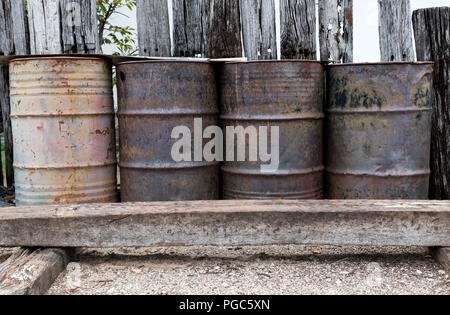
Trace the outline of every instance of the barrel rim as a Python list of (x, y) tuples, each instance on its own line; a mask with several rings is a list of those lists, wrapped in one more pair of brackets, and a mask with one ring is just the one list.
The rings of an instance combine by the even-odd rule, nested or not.
[(325, 62), (317, 60), (301, 59), (284, 59), (280, 60), (260, 60), (240, 61), (231, 61), (223, 63), (226, 65), (235, 64), (245, 64), (243, 65), (250, 64), (256, 64), (260, 63), (262, 64), (271, 63), (275, 64), (282, 63), (293, 63), (306, 64), (304, 63), (318, 64), (322, 65), (327, 62)]
[(58, 56), (45, 56), (43, 55), (42, 57), (36, 56), (37, 57), (17, 58), (13, 59), (9, 61), (10, 64), (14, 62), (24, 61), (51, 60), (72, 60), (70, 61), (77, 60), (92, 60), (97, 61), (101, 60), (107, 62), (107, 63), (111, 63), (111, 61), (106, 58), (89, 56), (84, 57), (82, 56), (69, 56), (71, 55), (65, 56), (64, 55)]
[(199, 61), (193, 60), (183, 60), (178, 59), (174, 60), (140, 60), (121, 62), (116, 65), (117, 66), (133, 64), (138, 64), (147, 63), (152, 64), (161, 63), (174, 64), (178, 63), (195, 64), (205, 64), (212, 65), (212, 63), (208, 60), (197, 60)]
[(408, 62), (395, 61), (393, 61), (395, 62), (372, 62), (352, 63), (331, 64), (325, 65), (328, 67), (347, 67), (358, 66), (356, 67), (365, 66), (373, 66), (394, 65), (433, 65), (436, 63), (432, 61)]

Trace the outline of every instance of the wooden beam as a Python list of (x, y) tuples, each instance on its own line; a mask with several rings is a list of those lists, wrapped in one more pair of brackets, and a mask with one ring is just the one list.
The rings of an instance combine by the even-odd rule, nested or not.
[[(23, 0), (5, 0), (0, 2), (0, 56), (17, 55), (29, 54), (29, 40), (28, 27), (25, 8), (25, 4)], [(6, 181), (8, 187), (12, 187), (14, 183), (13, 154), (13, 140), (10, 115), (9, 80), (9, 67), (3, 64), (0, 68), (0, 104), (2, 112), (3, 127), (5, 142), (5, 155)]]
[(339, 61), (343, 63), (349, 63), (353, 62), (353, 0), (321, 0), (319, 3), (319, 30), (320, 48), (321, 60), (324, 61), (331, 61), (329, 60)]
[(47, 206), (4, 209), (0, 213), (0, 246), (47, 247), (133, 247), (210, 245), (225, 246), (301, 244), (310, 245), (359, 245), (382, 246), (433, 246), (450, 247), (450, 202), (376, 201), (321, 201), (215, 201), (121, 204), (101, 204), (70, 206)]
[(171, 55), (171, 44), (169, 20), (168, 5), (167, 0), (154, 0), (150, 1), (146, 0), (137, 0), (137, 7), (136, 9), (137, 19), (139, 50), (141, 56), (170, 57)]
[(245, 55), (249, 60), (268, 60), (277, 59), (277, 47), (275, 13), (275, 4), (274, 0), (239, 0), (240, 4), (241, 19), (242, 23), (243, 43)]
[(300, 59), (317, 60), (316, 23), (316, 7), (315, 0), (281, 0), (280, 5), (280, 9), (281, 15), (280, 19), (281, 27), (281, 59)]
[(450, 199), (450, 91), (449, 87), (450, 75), (450, 60), (449, 55), (450, 31), (450, 23), (449, 19), (450, 13), (450, 7), (444, 7), (440, 8), (431, 8), (418, 10), (413, 13), (413, 21), (416, 43), (417, 59), (420, 61), (434, 61), (435, 63), (433, 78), (433, 105), (432, 142), (430, 199), (441, 199), (446, 200)]
[(19, 249), (6, 261), (0, 265), (0, 295), (44, 295), (60, 274), (66, 267), (69, 261), (69, 251), (61, 249)]
[(395, 61), (409, 61), (411, 62), (415, 60), (415, 56), (413, 47), (410, 0), (378, 0), (379, 6), (379, 24), (380, 40), (381, 60), (386, 62)]

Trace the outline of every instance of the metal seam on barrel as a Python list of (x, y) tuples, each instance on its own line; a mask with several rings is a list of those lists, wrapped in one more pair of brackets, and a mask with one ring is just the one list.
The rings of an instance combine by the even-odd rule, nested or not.
[(290, 116), (286, 115), (287, 116), (267, 115), (268, 116), (262, 115), (258, 116), (258, 115), (250, 117), (242, 117), (235, 115), (221, 115), (220, 118), (221, 120), (230, 121), (285, 121), (308, 120), (322, 120), (326, 117), (325, 116), (324, 114), (320, 114), (316, 115), (294, 115)]
[(122, 168), (131, 169), (152, 170), (160, 170), (187, 169), (192, 169), (210, 167), (216, 167), (220, 165), (222, 163), (218, 162), (192, 162), (192, 165), (188, 165), (184, 164), (180, 165), (175, 163), (158, 166), (147, 165), (141, 164), (142, 165), (136, 164), (135, 165), (123, 163), (119, 163), (119, 167)]
[(263, 173), (260, 171), (256, 170), (236, 169), (224, 167), (221, 168), (224, 173), (240, 175), (257, 176), (264, 176), (262, 177), (271, 176), (288, 176), (303, 175), (307, 175), (316, 173), (320, 173), (324, 171), (326, 167), (319, 167), (310, 169), (292, 170), (278, 170), (275, 175), (275, 173)]

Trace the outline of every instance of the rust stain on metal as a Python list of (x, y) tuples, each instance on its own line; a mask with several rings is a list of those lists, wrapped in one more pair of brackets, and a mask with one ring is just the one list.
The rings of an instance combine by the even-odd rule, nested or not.
[[(132, 62), (118, 64), (117, 71), (119, 106), (121, 190), (122, 202), (151, 201), (210, 200), (219, 199), (219, 163), (199, 162), (187, 162), (177, 163), (172, 160), (171, 151), (173, 146), (178, 139), (172, 139), (171, 134), (174, 127), (185, 126), (191, 130), (193, 140), (194, 118), (202, 118), (204, 127), (218, 125), (218, 103), (214, 68), (211, 64), (202, 62), (160, 61)], [(204, 145), (209, 141), (204, 140)]]
[[(13, 60), (10, 64), (11, 98), (11, 117), (14, 140), (14, 161), (16, 185), (16, 204), (21, 205), (35, 205), (59, 203), (63, 204), (117, 201), (116, 181), (116, 155), (109, 152), (115, 152), (114, 109), (112, 95), (111, 64), (103, 59), (93, 58), (54, 57), (50, 58), (30, 58)], [(107, 134), (95, 134), (95, 130), (107, 131)]]
[(379, 63), (377, 64), (354, 64), (329, 66), (327, 74), (328, 89), (327, 168), (327, 198), (334, 199), (428, 199), (431, 128), (431, 76), (433, 68), (431, 63)]
[[(280, 165), (278, 171), (272, 174), (262, 173), (260, 162), (225, 162), (222, 170), (224, 199), (321, 199), (323, 195), (323, 118), (324, 69), (320, 62), (300, 61), (263, 61), (261, 62), (233, 63), (225, 64), (221, 72), (221, 87), (222, 125), (224, 129), (228, 126), (256, 127), (263, 126), (280, 126)], [(269, 138), (269, 151), (271, 142)]]

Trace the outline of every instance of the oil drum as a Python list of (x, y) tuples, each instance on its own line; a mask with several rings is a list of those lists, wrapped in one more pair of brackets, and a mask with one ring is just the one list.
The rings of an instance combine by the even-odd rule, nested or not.
[[(125, 202), (200, 200), (213, 200), (219, 198), (219, 161), (206, 162), (203, 158), (195, 158), (193, 152), (198, 144), (202, 147), (209, 141), (203, 138), (203, 129), (209, 126), (218, 126), (218, 101), (214, 67), (208, 62), (180, 61), (145, 61), (120, 63), (117, 68), (117, 77), (119, 104), (121, 198)], [(187, 130), (190, 147), (186, 146), (182, 151), (191, 157), (181, 160), (175, 159), (172, 153), (176, 144), (180, 139), (173, 136), (178, 127)], [(203, 127), (195, 128), (195, 120), (200, 120)]]
[[(323, 130), (324, 70), (321, 62), (309, 61), (257, 61), (228, 63), (223, 66), (220, 75), (221, 123), (226, 136), (226, 152), (227, 158), (222, 168), (223, 194), (224, 199), (321, 199), (323, 195), (323, 177), (324, 173), (323, 154)], [(242, 151), (246, 150), (244, 160)], [(237, 155), (241, 149), (241, 158)], [(234, 128), (234, 133), (229, 134)]]
[(10, 76), (11, 118), (14, 146), (14, 159), (16, 194), (16, 205), (65, 204), (73, 204), (99, 202), (117, 202), (117, 164), (114, 121), (114, 111), (112, 89), (112, 74), (110, 61), (98, 58), (42, 57), (38, 58), (17, 59), (10, 62)]
[(327, 198), (335, 199), (427, 199), (429, 187), (431, 127), (431, 78), (433, 67), (432, 63), (379, 63), (377, 64), (364, 64), (332, 65), (328, 67), (327, 76), (328, 87), (327, 102), (328, 123), (327, 130)]

